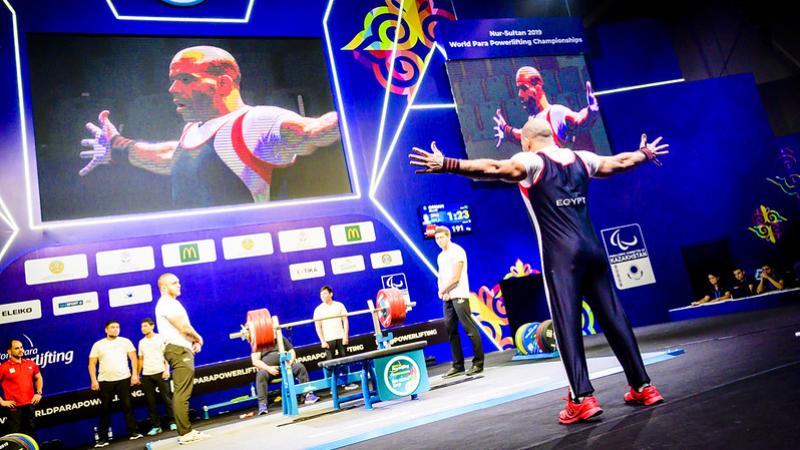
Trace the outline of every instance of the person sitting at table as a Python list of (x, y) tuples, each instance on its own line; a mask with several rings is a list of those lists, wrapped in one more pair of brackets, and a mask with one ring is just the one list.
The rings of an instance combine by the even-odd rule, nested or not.
[(760, 280), (755, 293), (759, 294), (784, 289), (784, 280), (777, 274), (775, 272), (772, 266), (768, 264), (764, 264), (761, 269)]
[(752, 278), (747, 275), (741, 267), (736, 267), (733, 271), (734, 280), (730, 288), (733, 298), (741, 298), (753, 295), (755, 294), (755, 283)]
[(709, 286), (706, 291), (706, 294), (700, 299), (691, 303), (694, 306), (710, 303), (718, 302), (732, 298), (729, 290), (721, 285), (720, 278), (716, 273), (709, 273), (708, 275)]

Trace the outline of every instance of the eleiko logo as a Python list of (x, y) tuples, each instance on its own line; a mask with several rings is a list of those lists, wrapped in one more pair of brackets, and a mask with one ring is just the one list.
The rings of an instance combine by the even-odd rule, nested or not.
[(180, 261), (183, 263), (199, 261), (200, 257), (198, 245), (197, 243), (193, 243), (189, 244), (185, 244), (179, 245), (179, 249)]
[(620, 236), (620, 229), (615, 229), (609, 238), (609, 242), (614, 246), (618, 248), (623, 251), (627, 251), (629, 248), (638, 244), (638, 239), (636, 235), (633, 235), (632, 240), (628, 241), (624, 241)]

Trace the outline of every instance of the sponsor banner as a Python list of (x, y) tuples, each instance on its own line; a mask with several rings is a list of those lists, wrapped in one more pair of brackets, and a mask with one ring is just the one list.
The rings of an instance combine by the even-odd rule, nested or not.
[(12, 323), (30, 320), (38, 319), (42, 317), (41, 310), (41, 302), (38, 298), (34, 300), (31, 300), (4, 304), (0, 306), (0, 324)]
[(151, 270), (155, 268), (154, 250), (150, 245), (144, 247), (128, 248), (124, 249), (98, 252), (95, 256), (98, 275), (103, 276)]
[(285, 253), (307, 250), (319, 249), (327, 247), (327, 241), (325, 235), (324, 228), (319, 227), (308, 228), (282, 231), (278, 232), (278, 238), (281, 251)]
[(222, 239), (222, 243), (224, 259), (228, 260), (261, 256), (274, 254), (274, 250), (271, 233), (254, 234), (226, 237)]
[(52, 297), (53, 315), (58, 316), (97, 310), (99, 309), (99, 301), (97, 292), (87, 292), (83, 293)]
[[(36, 410), (37, 427), (47, 427), (97, 417), (101, 411), (100, 400), (96, 393), (87, 389), (52, 395), (45, 395)], [(256, 370), (251, 364), (250, 358), (246, 357), (209, 365), (197, 367), (195, 371), (193, 396), (197, 396), (247, 386), (252, 383)], [(430, 345), (446, 342), (447, 338), (443, 318), (437, 320), (399, 327), (392, 330), (394, 337), (392, 345), (403, 343), (426, 341)], [(326, 351), (317, 343), (295, 347), (298, 360), (306, 365), (309, 372), (320, 370), (317, 363), (326, 359)], [(356, 354), (377, 349), (373, 333), (352, 336), (348, 348), (348, 354)], [(145, 398), (140, 386), (131, 388), (134, 408), (145, 407)], [(52, 359), (69, 357), (69, 363), (74, 358), (71, 350), (68, 354), (55, 355)], [(112, 411), (120, 411), (119, 399), (115, 397), (112, 404)], [(0, 419), (7, 417), (5, 408), (0, 408)]]
[(353, 255), (355, 256), (350, 256), (331, 259), (331, 268), (334, 275), (364, 271), (366, 270), (365, 261), (364, 257), (361, 255)]
[(153, 301), (153, 294), (151, 284), (144, 284), (140, 285), (131, 286), (109, 289), (108, 293), (109, 297), (109, 302), (111, 307), (119, 307), (143, 303), (147, 303)]
[(212, 239), (205, 240), (165, 244), (161, 246), (162, 258), (164, 267), (172, 267), (196, 264), (213, 262), (217, 260), (215, 245)]
[(371, 242), (376, 241), (376, 236), (373, 222), (369, 221), (362, 222), (334, 225), (330, 227), (332, 242), (334, 246), (340, 246)]
[(630, 224), (601, 230), (601, 234), (612, 272), (616, 287), (621, 290), (655, 283), (656, 281), (641, 229), (638, 224)]
[(303, 263), (291, 264), (289, 265), (290, 277), (292, 281), (296, 281), (324, 277), (325, 275), (325, 270), (323, 261), (319, 260), (320, 261), (312, 261)]
[(390, 251), (378, 252), (370, 254), (371, 265), (373, 269), (378, 269), (403, 265), (403, 259), (400, 250), (392, 250)]
[(440, 22), (437, 26), (437, 41), (444, 49), (447, 60), (474, 59), (540, 55), (562, 55), (583, 53), (588, 48), (581, 19), (577, 17), (550, 17), (545, 18), (492, 19), (447, 21)]
[(26, 285), (35, 285), (70, 280), (83, 279), (88, 277), (88, 267), (87, 256), (83, 254), (72, 255), (28, 260), (24, 263), (25, 271)]

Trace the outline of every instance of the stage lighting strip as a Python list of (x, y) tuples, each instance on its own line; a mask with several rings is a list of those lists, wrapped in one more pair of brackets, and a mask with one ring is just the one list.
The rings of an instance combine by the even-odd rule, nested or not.
[(1, 263), (6, 253), (20, 231), (7, 206), (0, 196), (0, 219), (8, 225), (12, 232), (8, 239), (0, 250), (0, 263)]
[[(391, 89), (398, 42), (400, 34), (399, 30), (401, 26), (404, 7), (403, 6), (404, 2), (401, 0), (399, 4), (397, 20), (395, 30), (395, 38), (392, 47), (391, 55), (386, 87), (384, 94), (384, 98), (379, 125), (378, 134), (373, 161), (370, 180), (370, 185), (375, 184), (376, 178), (375, 174), (377, 170), (381, 152), (381, 148), (383, 143), (383, 136), (385, 132), (385, 123), (389, 100), (391, 96)], [(421, 76), (420, 83), (423, 80)], [(333, 0), (330, 3), (332, 6)]]
[(193, 18), (187, 17), (169, 17), (147, 16), (132, 16), (120, 15), (113, 4), (113, 0), (105, 0), (114, 17), (118, 20), (145, 21), (160, 22), (184, 22), (207, 23), (249, 23), (252, 10), (255, 0), (249, 0), (244, 17), (239, 19), (231, 18), (209, 18), (197, 17)]
[[(138, 221), (142, 221), (205, 215), (224, 214), (235, 211), (242, 211), (282, 207), (300, 206), (361, 199), (361, 192), (355, 158), (351, 149), (349, 131), (343, 105), (339, 82), (329, 35), (327, 22), (333, 0), (329, 4), (324, 17), (323, 24), (325, 31), (326, 45), (330, 59), (336, 97), (343, 131), (344, 147), (347, 154), (348, 174), (352, 177), (354, 193), (333, 198), (310, 199), (219, 208), (211, 210), (198, 210), (175, 212), (157, 213), (94, 219), (82, 219), (44, 224), (38, 223), (34, 220), (34, 210), (27, 127), (21, 70), (19, 47), (19, 35), (15, 11), (8, 0), (2, 0), (12, 14), (18, 98), (25, 181), (28, 225), (31, 230), (38, 230), (99, 225)], [(160, 18), (152, 18), (155, 22)], [(140, 20), (150, 20), (148, 17)], [(247, 17), (249, 21), (249, 8)], [(118, 17), (121, 21), (125, 19)], [(250, 4), (251, 8), (254, 0)]]

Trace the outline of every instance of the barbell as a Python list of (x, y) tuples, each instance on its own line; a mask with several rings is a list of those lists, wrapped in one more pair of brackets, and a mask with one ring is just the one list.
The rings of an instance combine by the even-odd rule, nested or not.
[(376, 295), (376, 301), (374, 305), (369, 301), (370, 308), (327, 317), (320, 319), (311, 319), (279, 324), (277, 318), (272, 316), (267, 308), (247, 311), (246, 322), (238, 332), (229, 334), (230, 339), (240, 338), (249, 342), (252, 352), (269, 351), (275, 347), (277, 330), (327, 320), (364, 314), (372, 314), (377, 321), (385, 328), (402, 325), (405, 319), (407, 309), (415, 305), (415, 303), (406, 304), (405, 300), (401, 291), (395, 288), (380, 289)]

